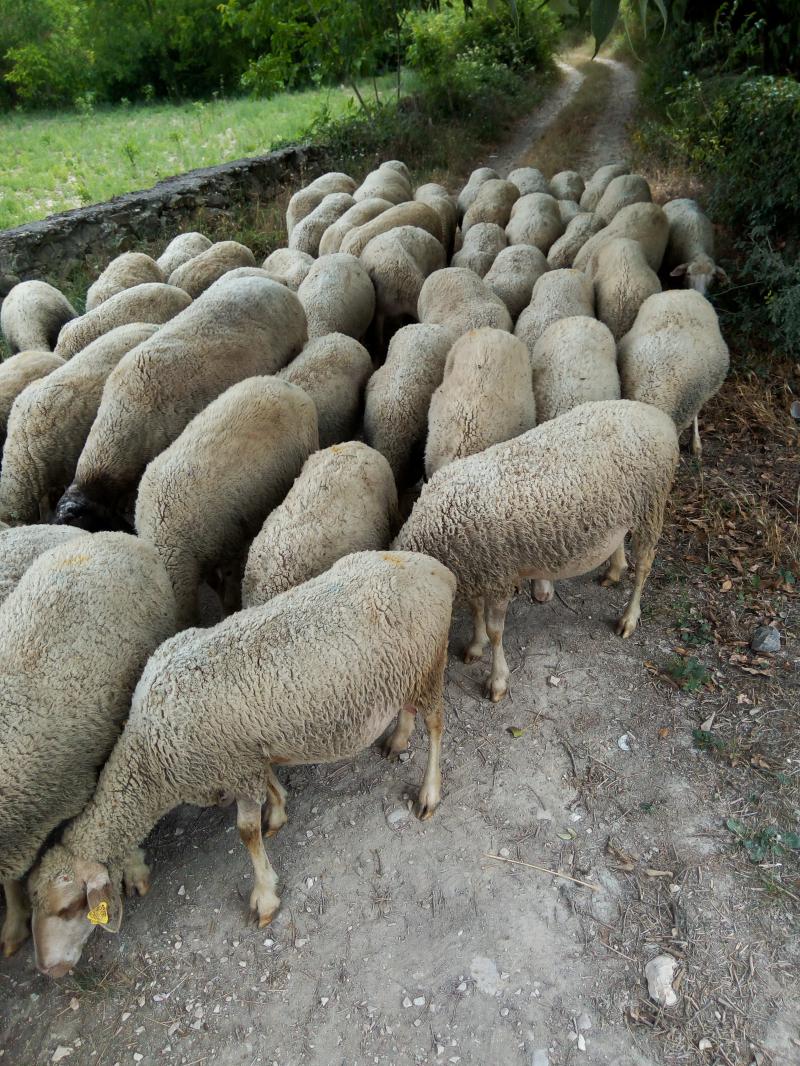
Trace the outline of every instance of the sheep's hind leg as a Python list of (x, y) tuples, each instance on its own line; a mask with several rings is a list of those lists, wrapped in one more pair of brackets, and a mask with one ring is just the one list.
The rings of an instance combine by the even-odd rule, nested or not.
[(26, 890), (22, 881), (14, 880), (5, 880), (3, 884), (6, 902), (6, 913), (0, 937), (4, 957), (9, 957), (14, 954), (29, 936), (29, 922), (31, 910)]
[(418, 702), (428, 734), (429, 750), (423, 781), (415, 807), (415, 815), (422, 820), (426, 820), (432, 816), (441, 800), (441, 771), (440, 762), (443, 727), (443, 690), (447, 651), (445, 647), (429, 678), (430, 688)]
[(490, 675), (485, 687), (485, 695), (495, 703), (500, 701), (506, 694), (508, 690), (508, 680), (510, 675), (505, 657), (503, 645), (503, 635), (505, 620), (509, 599), (505, 598), (491, 603), (487, 606), (486, 617), (487, 630), (492, 647), (492, 665)]
[(600, 581), (601, 587), (610, 587), (617, 584), (620, 580), (627, 567), (623, 540), (611, 556), (609, 560), (607, 569)]
[(381, 748), (382, 753), (385, 758), (391, 758), (406, 750), (415, 726), (417, 710), (412, 704), (405, 704), (399, 712), (395, 729), (384, 742)]
[(625, 611), (617, 623), (616, 632), (624, 639), (630, 637), (635, 630), (641, 615), (640, 604), (643, 589), (651, 570), (655, 555), (655, 548), (645, 548), (639, 545), (635, 545), (636, 559), (634, 589)]
[(266, 831), (267, 837), (273, 837), (287, 823), (288, 819), (286, 808), (287, 790), (280, 784), (271, 766), (267, 765), (267, 772), (268, 811), (265, 819), (262, 820), (262, 826)]
[(691, 450), (693, 456), (699, 460), (702, 456), (702, 445), (699, 431), (698, 416), (696, 413), (693, 421)]
[(542, 603), (550, 602), (554, 597), (554, 587), (553, 582), (547, 579), (537, 579), (532, 582), (531, 591), (532, 597), (535, 602)]
[(125, 857), (123, 861), (123, 880), (127, 896), (135, 892), (140, 896), (146, 895), (150, 888), (150, 869), (145, 860), (144, 850), (135, 846)]
[(472, 640), (464, 652), (463, 659), (464, 663), (471, 663), (481, 659), (489, 639), (486, 628), (485, 617), (485, 602), (483, 597), (477, 597), (470, 602), (470, 607), (472, 616), (473, 632)]
[(269, 861), (264, 848), (261, 827), (261, 804), (256, 801), (245, 798), (237, 798), (237, 827), (242, 841), (250, 854), (254, 870), (255, 884), (250, 896), (250, 909), (258, 915), (259, 928), (269, 924), (280, 905), (280, 900), (276, 893), (277, 877)]

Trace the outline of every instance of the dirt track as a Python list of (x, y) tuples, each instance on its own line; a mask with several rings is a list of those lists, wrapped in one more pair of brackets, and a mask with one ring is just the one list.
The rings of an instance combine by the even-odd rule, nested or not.
[[(0, 967), (2, 1065), (37, 1066), (59, 1059), (68, 1066), (128, 1064), (346, 1066), (459, 1063), (465, 1066), (656, 1066), (692, 1063), (789, 1066), (800, 1061), (795, 947), (775, 942), (776, 925), (789, 931), (790, 914), (742, 891), (724, 821), (730, 810), (712, 762), (692, 745), (692, 729), (737, 691), (697, 698), (658, 684), (644, 665), (671, 652), (675, 604), (688, 590), (662, 558), (645, 595), (642, 626), (628, 643), (610, 629), (632, 585), (603, 591), (589, 578), (558, 585), (559, 598), (543, 607), (520, 594), (509, 611), (506, 646), (512, 677), (512, 697), (495, 708), (479, 692), (487, 663), (464, 666), (465, 618), (454, 625), (447, 684), (443, 803), (432, 822), (421, 824), (405, 811), (421, 779), (426, 738), (418, 731), (407, 762), (387, 765), (374, 750), (348, 764), (291, 770), (282, 777), (289, 790), (289, 825), (268, 845), (284, 906), (270, 929), (260, 932), (247, 920), (250, 868), (230, 811), (183, 809), (164, 819), (147, 843), (154, 874), (151, 895), (130, 905), (119, 937), (95, 935), (77, 973), (58, 984), (36, 975), (28, 948)], [(624, 124), (634, 101), (629, 68), (614, 66), (618, 92), (584, 159), (563, 162), (585, 170), (626, 154)], [(570, 79), (523, 127), (491, 164), (506, 172), (578, 88), (580, 74)], [(678, 1009), (660, 1013), (648, 999), (643, 974), (646, 961), (665, 950), (679, 959)], [(566, 877), (507, 862), (503, 858), (536, 864)]]

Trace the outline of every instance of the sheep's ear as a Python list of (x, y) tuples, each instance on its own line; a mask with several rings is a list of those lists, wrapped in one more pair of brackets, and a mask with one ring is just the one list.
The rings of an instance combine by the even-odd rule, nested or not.
[(730, 279), (725, 270), (721, 266), (716, 266), (714, 272), (715, 278), (724, 284), (730, 284)]
[(105, 867), (99, 866), (97, 872), (92, 874), (87, 881), (87, 900), (88, 908), (87, 917), (89, 921), (110, 933), (117, 933), (121, 926), (123, 911), (123, 903), (120, 893), (111, 882), (108, 872)]
[(681, 264), (670, 271), (670, 277), (680, 277), (685, 275), (687, 271), (688, 264), (684, 263), (685, 264)]

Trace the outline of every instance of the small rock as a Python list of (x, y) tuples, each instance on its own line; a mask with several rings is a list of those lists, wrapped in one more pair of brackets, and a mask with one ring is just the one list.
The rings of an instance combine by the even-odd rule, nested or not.
[(413, 1004), (414, 1006), (421, 1007), (425, 1005), (425, 1000), (424, 996), (414, 997)]
[(404, 762), (408, 762), (411, 758), (411, 753), (407, 752), (401, 752), (399, 755), (399, 761)]
[(651, 998), (660, 1006), (667, 1007), (674, 1006), (677, 1002), (677, 996), (672, 986), (672, 982), (678, 966), (677, 962), (673, 956), (664, 954), (655, 957), (645, 966), (645, 975), (648, 985), (648, 991)]
[(462, 992), (466, 992), (467, 990), (467, 986), (466, 982), (461, 982), (457, 987), (457, 991)]
[(536, 817), (538, 821), (552, 821), (553, 817), (552, 812), (546, 809), (540, 808), (537, 810)]
[(73, 997), (70, 1001), (69, 1006), (71, 1010), (76, 1011), (79, 1009), (80, 1005), (78, 998)]
[(298, 949), (304, 946), (308, 943), (308, 938), (299, 938), (295, 941), (295, 945)]
[(503, 848), (499, 849), (499, 855), (502, 857), (508, 857), (510, 856), (510, 852), (508, 848)]
[(621, 736), (617, 742), (618, 749), (628, 752), (630, 751), (630, 734), (626, 733)]
[(123, 1012), (120, 1019), (122, 1023), (126, 1022), (131, 1016), (131, 1012)]
[(185, 896), (186, 892), (185, 886), (181, 885), (178, 890), (177, 894), (181, 897)]
[(412, 1006), (412, 1002), (410, 998), (406, 996), (402, 1001), (402, 1005), (404, 1008), (408, 1008)]
[(751, 649), (756, 652), (763, 652), (772, 653), (780, 651), (781, 645), (781, 638), (780, 633), (774, 626), (760, 626), (755, 631), (751, 643)]
[(405, 808), (397, 808), (387, 814), (386, 819), (389, 825), (396, 825), (407, 820), (409, 816), (409, 811)]
[(314, 883), (314, 878), (310, 877), (308, 878), (307, 878), (305, 883), (307, 888), (307, 889), (311, 889), (313, 887)]
[(136, 1063), (141, 1062), (144, 1058), (143, 1054), (137, 1052), (133, 1054), (133, 1058)]
[(703, 1051), (712, 1050), (713, 1046), (711, 1041), (707, 1038), (703, 1037), (705, 1038), (701, 1038), (698, 1044), (698, 1050)]
[(329, 1000), (329, 997), (321, 997), (320, 1002), (320, 1004), (324, 1007), (328, 1004)]
[(590, 1017), (586, 1012), (582, 1012), (576, 1019), (576, 1026), (579, 1031), (589, 1031), (592, 1027), (592, 1022)]
[(509, 1014), (509, 1009), (505, 1007), (501, 1009), (500, 1013), (501, 1017), (507, 1017)]
[(271, 948), (274, 944), (274, 940), (270, 938), (266, 938), (263, 943), (263, 946), (267, 948)]
[(56, 1063), (72, 1054), (74, 1049), (68, 1046), (58, 1045), (51, 1058), (51, 1062)]
[(553, 687), (557, 687), (561, 684), (563, 679), (559, 676), (555, 675), (551, 675), (548, 679), (549, 685)]
[(577, 1046), (579, 1051), (584, 1052), (586, 1051), (586, 1044), (585, 1039), (582, 1033), (579, 1033), (577, 1039)]
[(546, 1049), (537, 1049), (533, 1051), (530, 1066), (549, 1066), (549, 1057)]

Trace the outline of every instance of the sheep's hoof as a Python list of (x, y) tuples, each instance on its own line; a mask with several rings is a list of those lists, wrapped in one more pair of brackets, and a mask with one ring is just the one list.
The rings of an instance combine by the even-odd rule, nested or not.
[(508, 691), (508, 686), (506, 681), (502, 679), (490, 679), (486, 683), (484, 687), (484, 695), (494, 703), (500, 702), (506, 695)]
[(463, 660), (465, 664), (473, 663), (482, 659), (485, 650), (484, 646), (472, 644), (466, 648), (463, 654)]
[(3, 957), (9, 958), (16, 953), (29, 937), (29, 929), (26, 921), (21, 924), (13, 923), (7, 928), (4, 927), (1, 940)]
[(390, 760), (394, 760), (398, 758), (400, 754), (408, 749), (408, 738), (404, 741), (396, 741), (394, 731), (380, 746), (380, 752), (383, 758)]
[(638, 622), (638, 618), (629, 618), (624, 616), (618, 620), (616, 628), (617, 635), (624, 639), (628, 639), (635, 632)]
[(150, 889), (150, 868), (143, 859), (136, 861), (131, 861), (123, 867), (123, 881), (126, 895), (131, 896), (135, 893), (140, 897), (146, 895)]
[(609, 571), (604, 575), (601, 578), (599, 582), (600, 586), (604, 588), (614, 587), (618, 584), (621, 578), (621, 574)]
[(288, 823), (288, 817), (284, 812), (281, 818), (273, 818), (272, 812), (270, 812), (266, 824), (266, 828), (265, 835), (269, 838), (273, 837)]
[(250, 903), (251, 912), (257, 917), (258, 927), (263, 928), (270, 924), (278, 911), (280, 906), (280, 899), (273, 893), (259, 893), (258, 890), (254, 890), (251, 896)]
[(548, 580), (537, 580), (532, 583), (532, 596), (535, 601), (543, 604), (552, 601), (555, 595), (553, 583)]
[(420, 792), (414, 807), (414, 814), (420, 820), (427, 820), (432, 817), (440, 802), (441, 796), (439, 787), (429, 787), (423, 786)]

